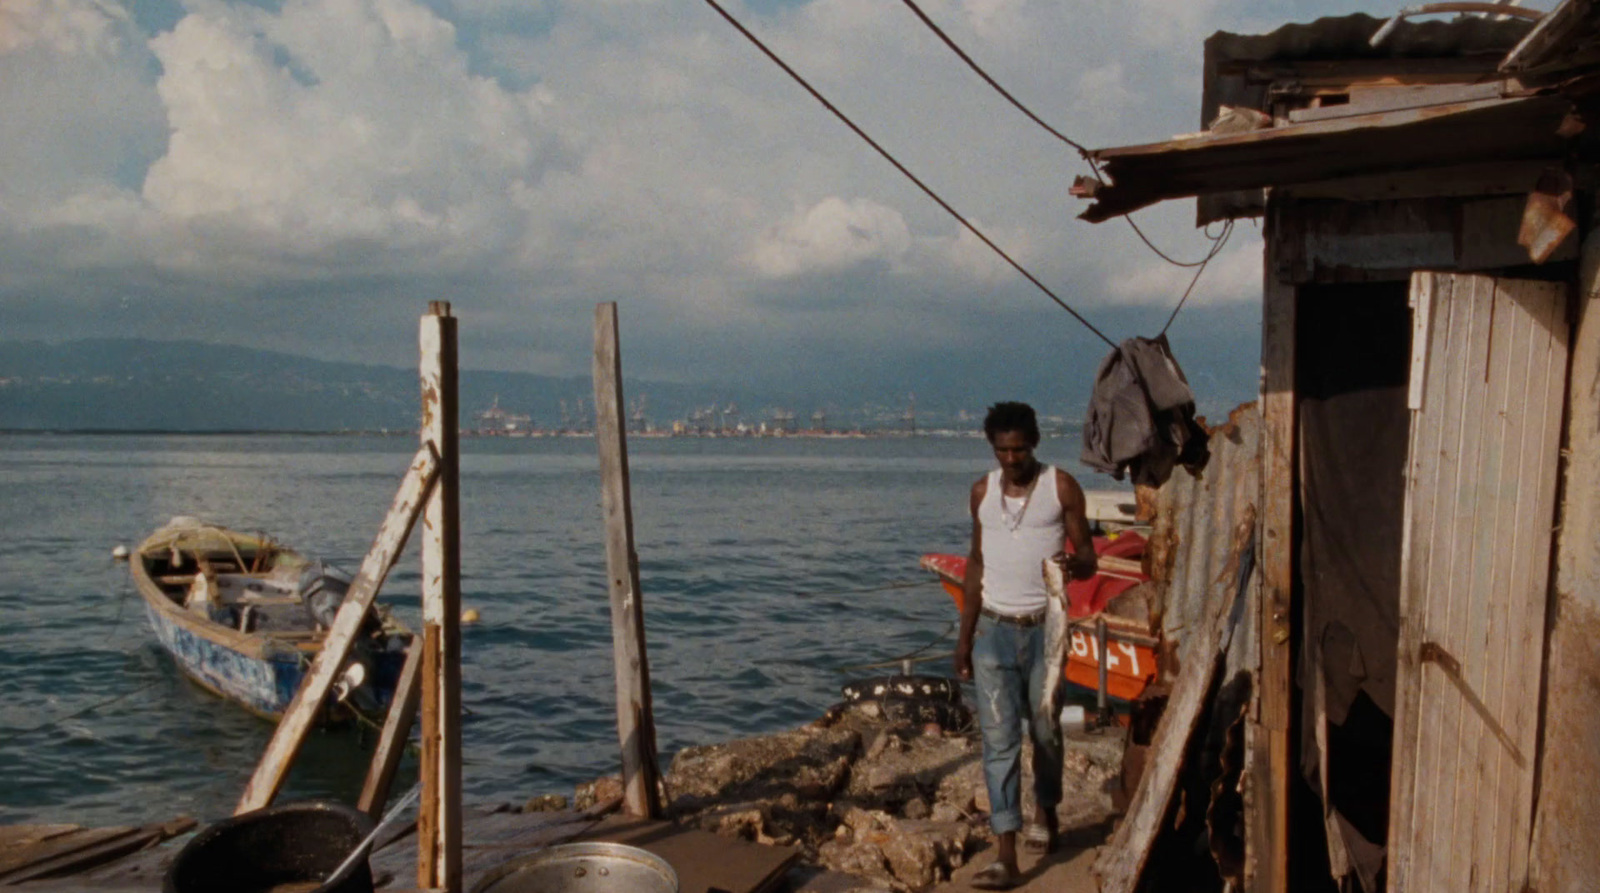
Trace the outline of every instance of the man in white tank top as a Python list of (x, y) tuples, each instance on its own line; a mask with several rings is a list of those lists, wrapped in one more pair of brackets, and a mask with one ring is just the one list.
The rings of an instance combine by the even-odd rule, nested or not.
[(1044, 654), (1044, 619), (1047, 595), (1041, 569), (1043, 560), (1054, 557), (1073, 578), (1086, 579), (1097, 569), (1081, 488), (1067, 472), (1040, 463), (1033, 455), (1040, 439), (1035, 412), (1027, 404), (1003, 402), (990, 407), (984, 427), (999, 467), (974, 483), (969, 499), (973, 525), (955, 667), (958, 677), (975, 680), (991, 826), (998, 839), (998, 859), (972, 879), (973, 887), (1004, 890), (1018, 883), (1017, 832), (1024, 828), (1021, 812), (1020, 757), (1024, 723), (1032, 740), (1036, 811), (1024, 834), (1024, 843), (1041, 852), (1050, 850), (1056, 837), (1056, 808), (1062, 796), (1062, 747), (1055, 715), (1036, 715), (1049, 670)]

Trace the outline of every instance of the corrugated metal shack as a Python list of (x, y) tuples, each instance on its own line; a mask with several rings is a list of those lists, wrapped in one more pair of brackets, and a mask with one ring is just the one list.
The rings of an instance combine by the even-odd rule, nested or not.
[[(1564, 0), (1548, 14), (1500, 8), (1497, 15), (1394, 23), (1359, 15), (1286, 26), (1266, 36), (1215, 35), (1206, 42), (1202, 132), (1158, 143), (1097, 151), (1106, 182), (1083, 184), (1097, 222), (1170, 198), (1198, 197), (1199, 222), (1261, 216), (1265, 230), (1260, 471), (1255, 538), (1261, 585), (1254, 624), (1236, 627), (1254, 646), (1239, 782), (1224, 770), (1205, 804), (1176, 796), (1161, 772), (1147, 771), (1127, 824), (1158, 816), (1149, 835), (1123, 828), (1099, 866), (1105, 889), (1160, 888), (1158, 842), (1197, 810), (1206, 812), (1216, 882), (1251, 890), (1560, 891), (1593, 889), (1600, 874), (1600, 305), (1600, 229), (1595, 228), (1600, 125), (1600, 0)], [(1234, 865), (1225, 808), (1238, 790), (1243, 857)], [(1184, 761), (1217, 757), (1191, 740)], [(1177, 569), (1210, 561), (1179, 550)], [(1196, 738), (1196, 718), (1185, 716), (1184, 739)]]

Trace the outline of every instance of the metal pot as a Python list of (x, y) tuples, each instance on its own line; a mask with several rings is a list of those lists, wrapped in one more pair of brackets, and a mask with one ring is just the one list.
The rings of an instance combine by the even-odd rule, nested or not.
[[(372, 893), (374, 887), (370, 867), (364, 858), (336, 877), (326, 876), (341, 864), (373, 828), (372, 820), (364, 813), (335, 801), (305, 801), (260, 809), (218, 822), (201, 831), (178, 853), (164, 879), (163, 893), (263, 893), (281, 885), (294, 885), (311, 893)], [(320, 881), (322, 885), (304, 889), (304, 884)]]
[(679, 883), (675, 871), (665, 860), (643, 849), (618, 843), (598, 842), (581, 842), (556, 845), (534, 854), (511, 861), (490, 872), (473, 889), (472, 893), (678, 893)]

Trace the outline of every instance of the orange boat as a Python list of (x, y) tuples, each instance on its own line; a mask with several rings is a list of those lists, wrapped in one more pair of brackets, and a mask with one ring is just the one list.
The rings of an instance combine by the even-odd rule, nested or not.
[[(1100, 572), (1088, 579), (1068, 583), (1069, 620), (1072, 624), (1071, 641), (1063, 676), (1068, 683), (1094, 692), (1098, 690), (1100, 642), (1095, 632), (1099, 620), (1104, 619), (1110, 644), (1106, 654), (1108, 696), (1125, 701), (1135, 700), (1156, 677), (1159, 637), (1148, 619), (1148, 611), (1127, 609), (1134, 606), (1111, 603), (1149, 578), (1138, 566), (1145, 547), (1144, 537), (1129, 531), (1114, 537), (1094, 537), (1094, 547), (1101, 560)], [(964, 582), (967, 564), (966, 555), (931, 553), (923, 556), (919, 565), (938, 576), (960, 612), (964, 602)]]

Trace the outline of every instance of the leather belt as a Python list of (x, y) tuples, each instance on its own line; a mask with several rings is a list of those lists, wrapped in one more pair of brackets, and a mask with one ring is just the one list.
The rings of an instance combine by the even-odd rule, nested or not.
[(980, 614), (999, 622), (1026, 628), (1036, 626), (1044, 622), (1047, 612), (1046, 610), (1041, 610), (1032, 614), (1022, 615), (1008, 615), (999, 613), (985, 607), (980, 609)]

